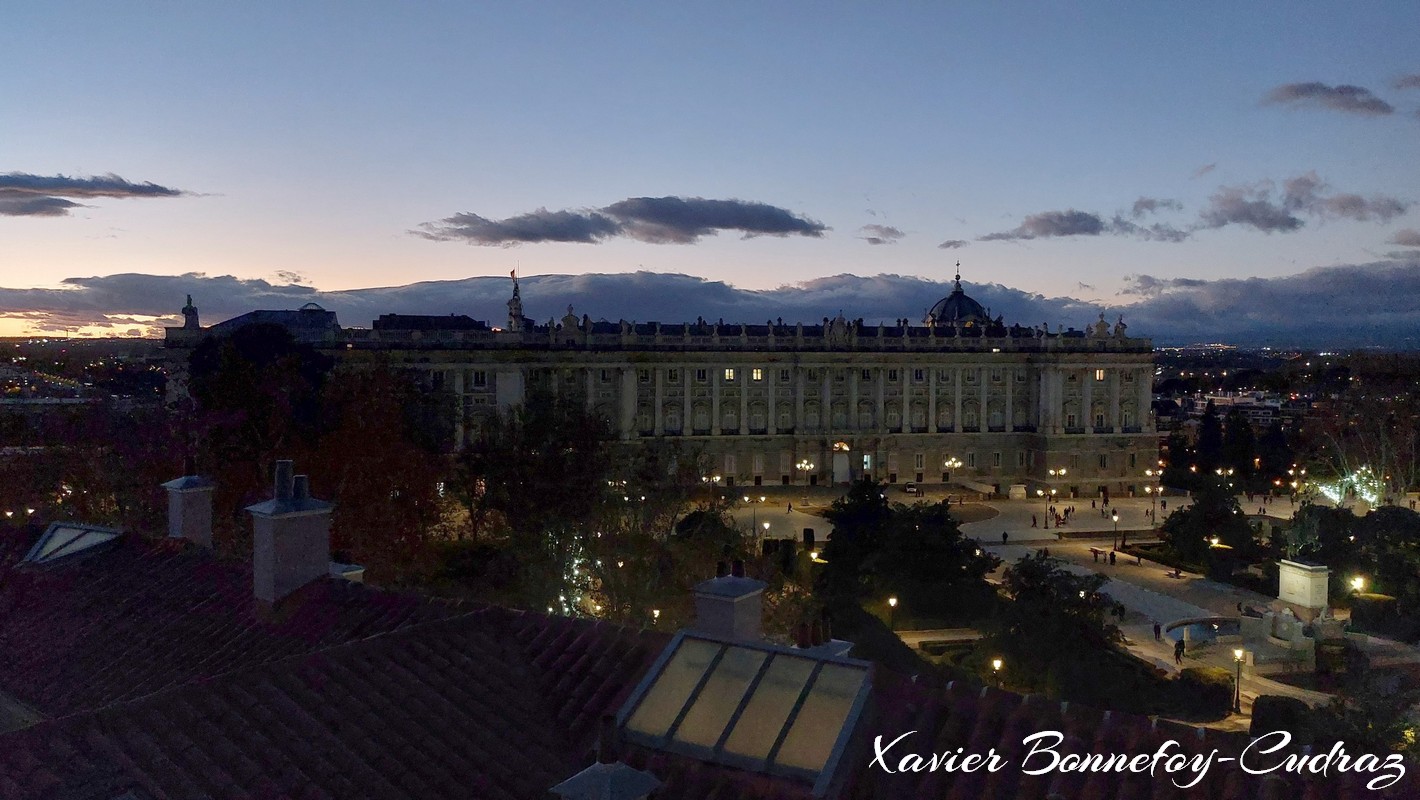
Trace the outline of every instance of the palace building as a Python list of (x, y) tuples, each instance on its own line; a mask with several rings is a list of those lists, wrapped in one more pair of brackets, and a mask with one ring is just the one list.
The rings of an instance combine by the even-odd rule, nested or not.
[(334, 314), (310, 303), (295, 311), (254, 311), (204, 329), (189, 298), (183, 327), (166, 330), (176, 392), (182, 392), (185, 353), (207, 335), (225, 335), (247, 324), (274, 322), (352, 368), (381, 360), (424, 372), (431, 388), (452, 393), (457, 403), (456, 440), (467, 441), (485, 415), (520, 404), (533, 389), (575, 394), (606, 416), (627, 443), (670, 436), (703, 451), (722, 485), (824, 485), (869, 476), (891, 483), (957, 484), (973, 490), (1014, 496), (1124, 494), (1148, 483), (1143, 472), (1157, 460), (1158, 439), (1150, 412), (1154, 366), (1151, 340), (1129, 336), (1122, 319), (1112, 327), (1102, 318), (1078, 331), (1006, 324), (965, 293), (958, 273), (952, 292), (935, 304), (922, 321), (872, 325), (838, 316), (810, 324), (772, 320), (761, 323), (595, 321), (569, 307), (565, 316), (540, 323), (525, 317), (516, 275), (503, 328), (464, 316), (381, 315), (369, 329), (341, 328)]

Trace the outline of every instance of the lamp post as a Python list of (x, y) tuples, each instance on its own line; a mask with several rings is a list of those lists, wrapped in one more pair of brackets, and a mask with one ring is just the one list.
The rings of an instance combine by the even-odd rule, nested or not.
[(1113, 549), (1118, 550), (1119, 548), (1119, 537), (1118, 522), (1119, 518), (1118, 511), (1114, 510), (1111, 514), (1114, 527), (1114, 531), (1115, 545)]
[(810, 460), (806, 458), (801, 460), (796, 464), (796, 468), (802, 475), (802, 479), (806, 486), (809, 480), (809, 475), (815, 470), (815, 464)]
[(895, 595), (888, 598), (888, 604), (890, 608), (890, 630), (895, 630), (895, 620), (896, 610), (898, 603), (898, 599)]
[(998, 657), (993, 659), (991, 663), (998, 690), (1001, 686), (1001, 676), (1000, 672), (1003, 665), (1003, 660)]
[[(1047, 502), (1043, 510), (1044, 524), (1044, 529), (1049, 529), (1049, 506)], [(1037, 496), (1044, 503), (1045, 493), (1044, 489), (1037, 489)]]
[(1236, 667), (1235, 683), (1234, 713), (1241, 713), (1240, 690), (1240, 684), (1241, 668), (1244, 656), (1244, 650), (1240, 649), (1234, 649), (1233, 653)]
[(1363, 591), (1365, 584), (1365, 578), (1361, 576), (1355, 576), (1349, 581), (1354, 592), (1359, 593)]

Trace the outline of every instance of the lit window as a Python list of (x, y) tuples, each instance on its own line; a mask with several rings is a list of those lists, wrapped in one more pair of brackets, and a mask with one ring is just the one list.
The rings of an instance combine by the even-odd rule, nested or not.
[(762, 381), (763, 377), (762, 369), (758, 368), (754, 368), (752, 371), (752, 380), (756, 382)]
[(1106, 372), (1104, 369), (1095, 369), (1095, 381), (1104, 381)]
[(735, 377), (735, 370), (732, 368), (726, 368), (724, 371), (724, 380), (728, 382), (734, 381)]

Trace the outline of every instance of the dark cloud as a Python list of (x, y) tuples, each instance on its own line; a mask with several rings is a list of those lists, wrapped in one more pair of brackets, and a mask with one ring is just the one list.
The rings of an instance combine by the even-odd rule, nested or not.
[[(1360, 346), (1420, 347), (1420, 256), (1410, 259), (1315, 269), (1287, 277), (1208, 280), (1184, 277), (1128, 276), (1121, 293), (1129, 302), (1107, 306), (1070, 297), (1048, 297), (1000, 285), (964, 282), (968, 294), (1010, 322), (1084, 327), (1102, 312), (1124, 315), (1132, 334), (1152, 337), (1160, 345), (1201, 341), (1329, 347)], [(311, 301), (337, 313), (346, 326), (366, 326), (381, 313), (466, 314), (499, 325), (505, 318), (510, 282), (506, 276), (416, 283), (404, 286), (335, 291), (195, 273), (180, 276), (126, 275), (67, 279), (60, 289), (0, 289), (0, 315), (53, 331), (99, 324), (118, 334), (137, 326), (181, 324), (178, 308), (191, 293), (206, 325), (255, 309), (293, 309)], [(920, 319), (927, 308), (950, 291), (950, 280), (897, 275), (831, 276), (766, 290), (744, 290), (722, 282), (685, 275), (640, 272), (629, 274), (549, 275), (520, 278), (527, 315), (542, 321), (563, 315), (568, 304), (595, 319), (677, 322), (701, 318), (756, 323), (771, 319), (812, 324), (839, 311), (872, 324), (904, 317)]]
[(1415, 74), (1409, 74), (1402, 76), (1395, 81), (1394, 88), (1399, 89), (1415, 89), (1420, 88), (1420, 73)]
[(1389, 241), (1389, 243), (1407, 247), (1420, 247), (1420, 231), (1413, 229), (1400, 229)]
[(1217, 166), (1216, 161), (1202, 166), (1195, 170), (1192, 176), (1194, 178), (1198, 178), (1211, 172), (1216, 169)]
[(184, 192), (148, 182), (134, 183), (113, 174), (83, 178), (63, 176), (41, 176), (27, 173), (11, 172), (0, 174), (0, 216), (65, 216), (71, 209), (84, 205), (67, 198), (120, 198), (169, 197), (183, 196)]
[(1365, 115), (1386, 115), (1394, 112), (1394, 107), (1377, 97), (1369, 90), (1363, 87), (1348, 85), (1329, 86), (1318, 82), (1306, 82), (1282, 85), (1272, 90), (1263, 99), (1263, 104), (1291, 104), (1317, 106), (1334, 110)]
[(937, 246), (940, 249), (958, 249), (966, 246), (968, 242), (964, 240), (954, 240), (945, 240)]
[(1182, 209), (1182, 205), (1178, 200), (1140, 197), (1134, 203), (1132, 207), (1132, 216), (1137, 219), (1147, 214), (1156, 213), (1161, 210), (1172, 210), (1177, 211)]
[(502, 220), (491, 220), (472, 213), (462, 213), (434, 222), (422, 224), (416, 234), (436, 241), (462, 241), (470, 244), (509, 246), (525, 243), (552, 242), (598, 243), (612, 237), (625, 237), (649, 243), (693, 243), (701, 237), (726, 230), (738, 230), (748, 237), (763, 235), (800, 235), (818, 237), (829, 229), (822, 224), (772, 205), (756, 202), (673, 197), (629, 198), (600, 209), (550, 211), (543, 209)]
[(904, 232), (894, 227), (876, 224), (869, 224), (861, 227), (859, 232), (864, 235), (859, 237), (873, 245), (895, 244), (900, 239), (906, 236)]
[(1379, 195), (1368, 198), (1355, 194), (1324, 194), (1331, 188), (1313, 171), (1284, 181), (1281, 194), (1274, 199), (1274, 186), (1270, 181), (1252, 185), (1220, 188), (1201, 215), (1203, 227), (1218, 228), (1234, 224), (1249, 226), (1268, 233), (1293, 231), (1303, 227), (1304, 222), (1297, 214), (1304, 214), (1323, 219), (1331, 218), (1386, 222), (1403, 213), (1411, 206), (1410, 202)]
[(1066, 211), (1050, 211), (1027, 216), (1021, 224), (1013, 230), (989, 234), (980, 237), (980, 241), (1003, 241), (1074, 236), (1096, 236), (1107, 231), (1106, 222), (1097, 214), (1070, 209)]

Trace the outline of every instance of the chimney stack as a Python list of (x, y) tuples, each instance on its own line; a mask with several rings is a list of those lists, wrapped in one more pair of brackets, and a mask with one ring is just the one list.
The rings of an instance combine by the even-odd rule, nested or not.
[(746, 576), (744, 561), (735, 559), (727, 576), (723, 571), (723, 562), (717, 566), (717, 577), (698, 584), (694, 589), (696, 616), (694, 629), (729, 641), (756, 641), (762, 637), (762, 593), (767, 584)]
[(212, 547), (212, 497), (214, 485), (210, 480), (196, 475), (189, 461), (186, 476), (161, 484), (168, 494), (168, 534), (170, 538), (182, 538), (206, 548)]
[(651, 774), (638, 770), (617, 760), (616, 743), (617, 731), (614, 717), (607, 715), (602, 717), (597, 748), (597, 761), (572, 777), (550, 789), (553, 794), (566, 800), (646, 800), (662, 783)]
[(273, 499), (246, 508), (253, 516), (253, 549), (254, 595), (266, 603), (275, 603), (310, 582), (330, 573), (329, 533), (332, 504), (310, 497), (308, 475), (293, 475), (293, 462), (279, 459), (276, 463)]

